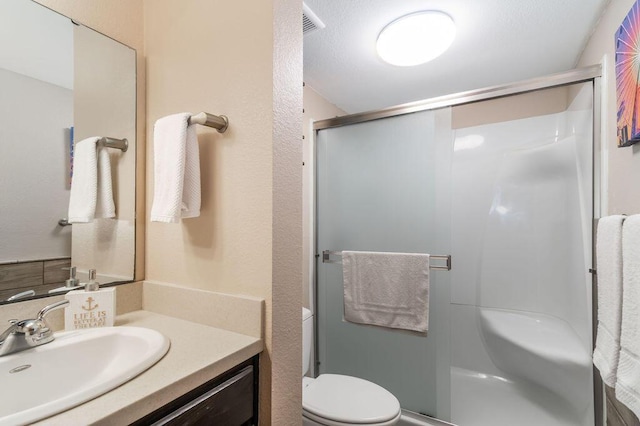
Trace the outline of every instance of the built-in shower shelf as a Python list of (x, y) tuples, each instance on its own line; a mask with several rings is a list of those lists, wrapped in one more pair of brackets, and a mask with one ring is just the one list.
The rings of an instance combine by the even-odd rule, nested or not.
[(559, 397), (564, 398), (578, 411), (585, 409), (589, 403), (589, 398), (583, 398), (575, 390), (591, 387), (591, 350), (565, 321), (548, 315), (528, 312), (480, 308), (480, 329), (486, 343), (486, 348), (495, 366), (512, 377), (518, 377), (553, 392)]

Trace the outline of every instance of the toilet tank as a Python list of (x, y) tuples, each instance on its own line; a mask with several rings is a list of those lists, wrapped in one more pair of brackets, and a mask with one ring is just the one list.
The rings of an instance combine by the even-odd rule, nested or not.
[(303, 377), (310, 370), (311, 349), (313, 337), (313, 317), (311, 311), (303, 307), (302, 310), (302, 335), (303, 339), (302, 364), (302, 370)]

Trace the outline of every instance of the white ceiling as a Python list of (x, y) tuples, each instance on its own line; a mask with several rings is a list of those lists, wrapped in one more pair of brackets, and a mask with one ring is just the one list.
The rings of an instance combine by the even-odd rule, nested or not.
[[(331, 102), (349, 113), (367, 111), (418, 100), (542, 76), (574, 68), (592, 30), (609, 0), (305, 0), (305, 4), (324, 22), (327, 27), (304, 35), (304, 81)], [(457, 35), (451, 48), (441, 56), (430, 62), (416, 67), (396, 67), (382, 62), (376, 55), (375, 42), (381, 29), (396, 18), (419, 10), (439, 10), (451, 15), (457, 27)]]

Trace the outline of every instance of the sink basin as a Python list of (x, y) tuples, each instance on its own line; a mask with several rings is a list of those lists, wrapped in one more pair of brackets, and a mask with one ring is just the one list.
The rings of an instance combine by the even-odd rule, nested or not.
[(53, 342), (18, 353), (0, 357), (0, 425), (10, 425), (30, 423), (63, 411), (103, 394), (132, 379), (160, 360), (170, 348), (169, 340), (158, 331), (136, 327), (106, 327), (57, 333)]

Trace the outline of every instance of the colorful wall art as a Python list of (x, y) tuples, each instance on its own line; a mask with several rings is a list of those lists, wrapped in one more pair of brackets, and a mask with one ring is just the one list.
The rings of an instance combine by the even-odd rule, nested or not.
[(640, 39), (640, 0), (635, 2), (631, 9), (622, 22), (615, 36), (616, 48), (615, 60), (617, 104), (617, 133), (618, 147), (630, 146), (640, 141), (640, 101), (639, 94), (640, 64), (639, 47)]

